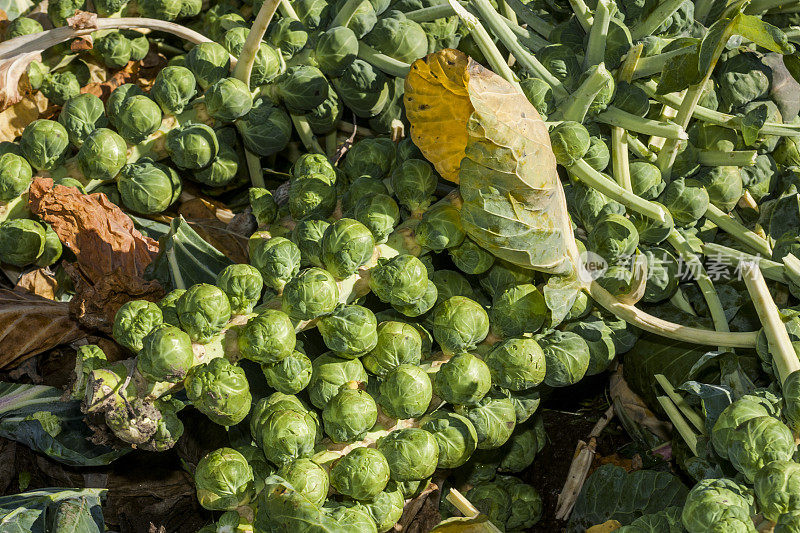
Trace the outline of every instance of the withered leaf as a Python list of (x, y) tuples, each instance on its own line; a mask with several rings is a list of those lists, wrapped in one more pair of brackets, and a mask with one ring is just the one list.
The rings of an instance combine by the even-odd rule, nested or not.
[(22, 291), (37, 295), (50, 300), (54, 300), (57, 287), (57, 281), (54, 275), (46, 268), (40, 268), (24, 273), (19, 279), (15, 288), (16, 291)]

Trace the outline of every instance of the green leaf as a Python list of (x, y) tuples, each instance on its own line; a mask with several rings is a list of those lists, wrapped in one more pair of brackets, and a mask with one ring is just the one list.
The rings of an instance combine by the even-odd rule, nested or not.
[(704, 73), (698, 69), (699, 52), (696, 46), (694, 51), (689, 53), (676, 56), (668, 60), (660, 77), (656, 91), (660, 95), (681, 91), (689, 87), (698, 83), (702, 80)]
[(733, 393), (729, 387), (713, 384), (702, 383), (695, 381), (689, 381), (677, 388), (685, 391), (692, 395), (697, 396), (700, 400), (705, 423), (706, 433), (710, 434), (712, 428), (720, 414), (735, 398)]
[(169, 232), (159, 240), (159, 253), (155, 260), (147, 267), (146, 278), (158, 281), (167, 292), (177, 288), (187, 288), (198, 283), (205, 283), (214, 284), (219, 273), (233, 262), (197, 234), (183, 218), (179, 216), (171, 220)]
[(47, 488), (0, 498), (0, 529), (5, 533), (92, 533), (105, 531), (101, 502), (106, 497), (107, 489), (80, 489)]
[(783, 61), (786, 68), (791, 75), (796, 81), (800, 82), (800, 57), (796, 55), (788, 55), (783, 57)]
[(552, 328), (560, 324), (568, 314), (578, 295), (581, 289), (581, 282), (574, 276), (560, 276), (554, 275), (549, 278), (542, 290), (546, 306), (550, 311), (550, 315), (547, 326)]
[(749, 146), (753, 146), (757, 139), (763, 126), (768, 119), (769, 110), (766, 104), (762, 104), (755, 107), (746, 113), (742, 118), (742, 134), (745, 144)]
[(709, 29), (700, 44), (698, 63), (698, 70), (704, 75), (712, 69), (723, 51), (728, 40), (733, 34), (732, 28), (735, 23), (734, 19), (728, 18), (717, 20)]
[(40, 3), (39, 1), (33, 2), (29, 0), (0, 0), (0, 7), (6, 14), (9, 20), (13, 20), (25, 12), (31, 7)]
[(608, 464), (600, 467), (588, 477), (577, 500), (567, 528), (568, 533), (581, 533), (593, 525), (600, 524), (613, 519), (624, 525), (628, 525), (641, 516), (655, 513), (674, 506), (683, 506), (688, 490), (677, 477), (669, 473), (646, 470), (640, 470), (628, 473), (625, 469), (614, 465)]
[(783, 54), (791, 54), (795, 49), (794, 45), (790, 43), (787, 36), (781, 29), (766, 22), (756, 16), (739, 13), (734, 19), (733, 31), (758, 45), (771, 51)]
[(652, 514), (642, 516), (633, 521), (630, 525), (624, 526), (616, 531), (616, 533), (683, 533), (685, 530), (682, 524), (681, 517), (682, 507), (672, 506)]
[[(116, 449), (90, 443), (92, 432), (86, 423), (78, 401), (61, 401), (63, 391), (52, 387), (0, 382), (0, 436), (19, 442), (59, 462), (72, 466), (99, 466), (106, 465), (129, 452), (130, 448)], [(42, 425), (42, 421), (47, 422), (47, 432)], [(52, 427), (58, 421), (58, 427)]]

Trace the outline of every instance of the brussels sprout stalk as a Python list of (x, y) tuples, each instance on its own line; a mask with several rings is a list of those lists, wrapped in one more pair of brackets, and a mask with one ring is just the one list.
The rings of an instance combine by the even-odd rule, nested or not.
[(785, 270), (784, 264), (777, 262), (761, 256), (753, 255), (715, 243), (703, 243), (702, 248), (703, 254), (727, 266), (738, 268), (742, 262), (749, 262), (758, 264), (763, 276), (768, 279), (784, 284), (790, 283)]
[(659, 395), (657, 400), (673, 425), (685, 442), (694, 456), (698, 456), (698, 450), (697, 446), (698, 440), (698, 435), (689, 425), (680, 411), (669, 397)]
[(758, 153), (756, 150), (733, 151), (729, 152), (721, 151), (709, 151), (705, 150), (698, 153), (698, 162), (704, 166), (736, 166), (741, 167), (755, 164)]
[(398, 77), (404, 77), (410, 72), (410, 65), (381, 53), (377, 51), (363, 42), (359, 41), (358, 57), (371, 64), (377, 68), (390, 75)]
[(663, 71), (668, 61), (676, 57), (687, 54), (695, 50), (693, 47), (688, 46), (650, 56), (640, 58), (632, 75), (632, 79), (647, 78)]
[(709, 204), (705, 216), (712, 222), (742, 243), (762, 255), (769, 257), (772, 252), (768, 242), (757, 234), (743, 226), (733, 218), (712, 204)]
[(652, 34), (676, 11), (677, 11), (684, 2), (681, 0), (667, 0), (659, 3), (655, 9), (643, 20), (638, 24), (631, 28), (631, 38), (634, 42), (642, 39)]
[(600, 63), (590, 69), (590, 74), (581, 84), (575, 92), (558, 107), (552, 115), (551, 120), (560, 120), (582, 122), (598, 94), (606, 87), (611, 76), (603, 63)]
[(611, 15), (611, 2), (608, 0), (598, 0), (590, 32), (583, 65), (584, 70), (588, 70), (592, 66), (600, 64), (604, 61), (608, 31)]
[(622, 128), (637, 133), (671, 139), (685, 140), (688, 139), (688, 135), (682, 127), (674, 123), (644, 118), (610, 106), (607, 109), (597, 114), (594, 119), (598, 122)]
[(548, 39), (554, 28), (554, 25), (541, 18), (534, 13), (524, 4), (519, 0), (506, 0), (506, 3), (529, 28)]
[(587, 34), (590, 32), (593, 22), (593, 18), (590, 10), (584, 0), (569, 0), (569, 2), (577, 19), (584, 30)]
[[(628, 140), (629, 136), (625, 128), (612, 125), (611, 129), (612, 151), (612, 175), (617, 183), (624, 189), (631, 192), (632, 190), (629, 160), (629, 145)], [(617, 74), (618, 78), (629, 83), (640, 58), (644, 46), (640, 44), (630, 49)]]

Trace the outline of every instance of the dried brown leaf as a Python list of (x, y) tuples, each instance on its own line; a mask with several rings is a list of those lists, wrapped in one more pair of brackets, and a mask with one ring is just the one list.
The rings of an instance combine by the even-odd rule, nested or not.
[(31, 293), (51, 300), (55, 300), (55, 292), (57, 288), (57, 282), (55, 277), (49, 269), (44, 268), (40, 268), (25, 273), (21, 276), (16, 285), (14, 290)]
[(628, 385), (623, 376), (622, 365), (619, 365), (616, 371), (609, 378), (609, 392), (613, 400), (614, 407), (617, 413), (646, 428), (665, 442), (670, 439), (671, 428), (670, 424), (660, 421), (656, 416), (647, 406), (643, 399), (636, 394)]
[(11, 368), (30, 357), (49, 350), (61, 344), (73, 341), (87, 335), (78, 322), (70, 316), (68, 303), (57, 302), (29, 293), (0, 289), (0, 354), (0, 369)]

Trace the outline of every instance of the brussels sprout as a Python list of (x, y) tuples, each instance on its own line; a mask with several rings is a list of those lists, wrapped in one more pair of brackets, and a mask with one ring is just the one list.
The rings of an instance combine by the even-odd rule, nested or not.
[[(263, 428), (269, 417), (275, 412), (285, 410), (293, 410), (303, 414), (309, 414), (308, 410), (304, 403), (295, 396), (277, 392), (266, 397), (262, 398), (254, 405), (250, 419), (250, 431), (254, 441), (259, 447), (263, 447), (263, 443), (261, 437)], [(316, 425), (314, 431), (316, 434)]]
[(637, 195), (649, 200), (654, 200), (660, 195), (666, 185), (662, 178), (660, 170), (654, 165), (645, 161), (632, 161), (630, 164), (630, 172), (632, 191)]
[(261, 367), (268, 385), (274, 389), (285, 394), (295, 394), (306, 388), (310, 381), (312, 373), (312, 361), (304, 354), (296, 350), (289, 355), (278, 362), (273, 364), (265, 365)]
[(787, 426), (777, 419), (770, 416), (761, 416), (745, 420), (734, 432), (729, 443), (728, 452), (728, 458), (736, 469), (743, 474), (748, 481), (752, 482), (758, 470), (771, 461), (780, 460), (791, 460), (796, 448), (791, 432)]
[(384, 13), (371, 30), (364, 38), (364, 43), (383, 54), (405, 63), (412, 63), (417, 59), (426, 55), (428, 50), (428, 41), (424, 30), (418, 23), (407, 18), (401, 11), (392, 10)]
[(75, 15), (76, 11), (83, 9), (85, 2), (82, 0), (55, 0), (47, 5), (47, 14), (53, 26), (56, 27), (65, 26), (67, 23), (67, 19)]
[(154, 382), (164, 381), (174, 383), (182, 381), (194, 362), (194, 357), (191, 340), (187, 334), (174, 326), (166, 324), (160, 324), (152, 329), (142, 340), (142, 348), (138, 351), (137, 364), (137, 369), (142, 376)]
[(164, 211), (177, 200), (181, 192), (181, 182), (176, 172), (171, 168), (147, 158), (143, 158), (134, 163), (126, 164), (121, 170), (117, 178), (117, 185), (123, 204), (129, 209), (135, 212), (145, 214), (155, 214)]
[(418, 317), (426, 313), (434, 307), (438, 300), (438, 290), (434, 281), (428, 280), (425, 294), (417, 300), (410, 302), (405, 302), (395, 301), (392, 306), (402, 314), (409, 317)]
[(354, 273), (371, 259), (374, 252), (375, 241), (371, 232), (365, 225), (355, 220), (347, 218), (343, 218), (336, 221), (327, 228), (323, 236), (322, 245), (322, 259), (326, 269), (338, 278), (344, 278)]
[(113, 31), (96, 40), (93, 49), (102, 59), (106, 66), (115, 69), (119, 69), (125, 67), (131, 59), (131, 43), (120, 31)]
[(296, 344), (296, 337), (293, 324), (288, 316), (281, 311), (268, 309), (248, 321), (241, 329), (238, 336), (238, 346), (242, 356), (260, 364), (271, 364), (276, 363), (292, 354)]
[(304, 177), (291, 180), (290, 185), (288, 208), (293, 219), (298, 220), (309, 218), (327, 218), (333, 213), (337, 202), (336, 189), (325, 176), (318, 174), (312, 174)]
[(692, 488), (687, 497), (681, 516), (681, 520), (683, 525), (689, 533), (704, 533), (710, 531), (752, 531), (753, 496), (749, 489), (738, 484), (731, 480), (723, 478), (715, 479), (702, 480)]
[(302, 178), (315, 175), (327, 182), (330, 185), (335, 185), (337, 178), (336, 170), (324, 155), (313, 153), (307, 153), (301, 155), (293, 164), (291, 170), (291, 176), (294, 178)]
[(399, 482), (427, 479), (433, 474), (438, 463), (439, 450), (437, 442), (431, 433), (419, 428), (397, 429), (377, 441), (377, 448), (384, 456), (388, 463), (392, 479)]
[(36, 221), (29, 219), (13, 219), (0, 223), (0, 261), (17, 266), (23, 267), (33, 263), (44, 254), (46, 241), (46, 229)]
[(743, 191), (743, 187), (741, 175), (739, 167), (729, 166), (717, 166), (715, 167), (702, 167), (700, 171), (694, 177), (700, 185), (704, 187), (711, 203), (720, 209), (726, 212), (731, 210), (735, 207), (742, 195)]
[(754, 479), (754, 490), (759, 509), (764, 517), (772, 521), (777, 521), (779, 516), (786, 513), (800, 510), (798, 506), (800, 499), (800, 464), (791, 461), (777, 460), (766, 464), (756, 473)]
[(68, 132), (60, 123), (45, 119), (39, 119), (28, 125), (22, 133), (20, 141), (20, 148), (23, 154), (32, 167), (38, 170), (53, 170), (62, 164), (66, 156), (69, 144)]
[(393, 418), (402, 419), (416, 418), (422, 416), (429, 407), (432, 397), (432, 384), (426, 372), (418, 366), (410, 364), (401, 364), (387, 374), (379, 387), (380, 395), (377, 399), (385, 414)]
[(541, 417), (537, 417), (536, 421), (533, 426), (521, 427), (517, 426), (517, 430), (513, 433), (503, 448), (504, 455), (500, 464), (500, 470), (511, 472), (521, 472), (530, 466), (533, 462), (536, 456), (543, 448), (546, 443), (547, 436), (544, 430)]
[(537, 385), (544, 380), (546, 367), (545, 356), (540, 345), (532, 338), (515, 338), (506, 340), (494, 346), (484, 359), (490, 371), (493, 384), (513, 391), (518, 391), (528, 389)]
[(461, 415), (446, 411), (436, 411), (422, 418), (420, 427), (431, 434), (437, 442), (439, 451), (438, 462), (438, 468), (457, 468), (465, 464), (476, 450), (478, 437), (472, 422), (467, 418)]
[[(138, 95), (145, 96), (144, 92), (138, 85), (127, 83), (118, 87), (111, 92), (106, 104), (106, 113), (112, 124), (115, 124), (115, 118), (121, 109), (123, 104), (129, 97)], [(85, 113), (89, 116), (94, 116), (98, 114), (97, 111), (93, 111)], [(94, 104), (87, 104), (87, 108), (94, 108)], [(75, 99), (79, 99), (87, 95), (81, 95)], [(103, 123), (97, 126), (104, 126)]]
[(357, 58), (346, 66), (340, 77), (334, 79), (333, 83), (337, 93), (345, 104), (360, 118), (370, 118), (379, 114), (386, 106), (389, 100), (389, 84), (385, 74), (368, 63)]
[(298, 222), (292, 232), (292, 241), (296, 243), (301, 252), (301, 265), (323, 266), (321, 245), (322, 241), (322, 237), (330, 224), (326, 220), (320, 219), (306, 219)]
[(342, 169), (352, 181), (362, 176), (366, 176), (375, 180), (384, 178), (390, 174), (396, 159), (396, 149), (395, 144), (389, 138), (368, 138), (355, 143), (345, 158)]
[[(583, 71), (578, 62), (578, 58), (573, 48), (564, 44), (563, 40), (550, 36), (554, 42), (563, 43), (546, 46), (537, 51), (537, 59), (558, 79), (571, 91), (578, 83), (578, 78)], [(583, 39), (581, 36), (581, 43), (578, 45), (581, 50), (583, 49)]]
[(293, 18), (285, 17), (274, 22), (271, 26), (266, 40), (275, 48), (280, 50), (283, 57), (287, 60), (302, 50), (307, 44), (309, 37), (308, 33), (302, 22)]
[(777, 173), (777, 165), (774, 158), (769, 154), (759, 154), (754, 165), (743, 167), (741, 169), (741, 178), (744, 187), (753, 197), (757, 202), (761, 202), (764, 197), (769, 193), (769, 189), (772, 176)]
[(288, 143), (292, 132), (292, 125), (288, 114), (280, 108), (275, 106), (266, 99), (256, 101), (250, 112), (237, 121), (237, 127), (241, 135), (245, 147), (252, 152), (262, 157), (266, 157), (282, 151)]
[(263, 239), (257, 233), (249, 241), (249, 254), (251, 264), (261, 273), (265, 285), (279, 292), (283, 290), (288, 281), (298, 274), (300, 265), (300, 250), (293, 242), (283, 237), (273, 237), (269, 239)]
[(138, 0), (137, 4), (139, 9), (139, 16), (147, 18), (153, 18), (168, 21), (175, 20), (181, 12), (183, 5), (183, 0)]
[[(284, 70), (285, 66), (279, 51), (273, 48), (266, 43), (262, 41), (257, 52), (250, 79), (250, 85), (251, 89), (255, 89), (265, 84), (275, 82)], [(249, 33), (249, 29), (245, 27), (237, 27), (226, 32), (222, 43), (233, 56), (240, 56), (247, 36)]]
[(86, 177), (90, 179), (107, 180), (114, 178), (120, 171), (126, 163), (127, 157), (127, 146), (123, 138), (113, 131), (105, 128), (97, 128), (84, 141), (77, 155), (78, 166)]
[(205, 124), (196, 124), (190, 123), (172, 130), (167, 134), (166, 147), (172, 161), (180, 168), (194, 170), (201, 169), (209, 165), (219, 153), (219, 144), (214, 130)]
[(147, 36), (136, 30), (125, 30), (121, 33), (129, 40), (131, 52), (130, 59), (133, 61), (140, 61), (144, 59), (149, 52), (150, 44), (147, 38)]
[(662, 248), (650, 248), (643, 251), (648, 262), (646, 287), (642, 300), (649, 303), (656, 303), (670, 298), (677, 291), (679, 280), (679, 267), (677, 259), (668, 251)]
[(437, 270), (433, 273), (432, 280), (436, 285), (438, 293), (438, 304), (454, 296), (463, 296), (468, 298), (475, 299), (476, 295), (475, 291), (467, 278), (455, 271), (449, 270)]
[(130, 144), (138, 144), (157, 131), (161, 125), (162, 113), (158, 105), (145, 95), (133, 94), (126, 97), (112, 115), (109, 101), (109, 117), (119, 134)]
[(334, 352), (337, 356), (345, 358), (355, 358), (364, 355), (375, 347), (378, 341), (377, 330), (377, 323), (374, 313), (368, 308), (358, 305), (346, 305), (336, 309), (333, 313), (322, 318), (318, 323), (319, 331), (327, 348)]
[(401, 305), (408, 302), (413, 302), (423, 297), (427, 289), (427, 269), (420, 259), (409, 254), (402, 254), (387, 260), (380, 259), (377, 266), (372, 269), (369, 281), (370, 289), (383, 301), (393, 305), (397, 303)]
[(190, 287), (179, 299), (176, 304), (176, 310), (182, 329), (188, 333), (194, 342), (205, 343), (209, 342), (213, 336), (220, 332), (230, 319), (231, 315), (230, 303), (226, 294), (219, 287), (202, 283)]
[(194, 172), (193, 179), (198, 182), (213, 187), (220, 187), (226, 185), (236, 178), (239, 168), (239, 155), (235, 149), (226, 144), (220, 143), (219, 152), (208, 167)]
[(489, 518), (493, 524), (500, 524), (504, 525), (511, 516), (511, 498), (507, 489), (500, 482), (489, 482), (478, 484), (468, 490), (465, 496), (478, 510)]
[(606, 143), (603, 139), (597, 136), (592, 136), (590, 139), (590, 143), (589, 150), (584, 154), (583, 158), (586, 163), (595, 170), (601, 172), (606, 169), (610, 161), (610, 152)]
[(321, 505), (327, 497), (329, 485), (328, 473), (320, 466), (311, 460), (306, 458), (299, 458), (284, 465), (277, 471), (277, 475), (284, 479), (297, 491), (303, 495), (310, 501), (316, 505)]
[(186, 55), (186, 65), (192, 72), (198, 84), (204, 91), (209, 87), (220, 80), (228, 76), (230, 68), (230, 55), (224, 47), (215, 42), (206, 42), (195, 45)]
[(216, 284), (226, 295), (231, 305), (231, 313), (236, 314), (249, 314), (260, 298), (263, 287), (263, 280), (261, 274), (255, 267), (245, 264), (235, 264), (227, 266), (217, 277)]
[(40, 267), (50, 266), (60, 259), (63, 249), (62, 245), (58, 236), (54, 230), (49, 225), (45, 225), (45, 241), (43, 251), (36, 259), (36, 265)]
[(544, 383), (551, 387), (560, 387), (573, 385), (580, 381), (585, 375), (590, 363), (590, 351), (587, 343), (582, 336), (572, 332), (555, 330), (537, 339), (544, 353), (546, 364), (546, 371)]
[(43, 95), (55, 105), (62, 105), (70, 99), (79, 95), (81, 86), (75, 74), (68, 71), (66, 72), (55, 73), (45, 76), (39, 89)]
[(548, 115), (555, 109), (555, 99), (552, 92), (552, 88), (547, 82), (540, 78), (536, 77), (529, 77), (520, 80), (520, 85), (523, 93), (531, 104), (536, 108), (543, 120), (546, 120)]
[(728, 109), (740, 107), (754, 100), (758, 100), (767, 97), (770, 87), (770, 81), (772, 77), (772, 71), (752, 52), (742, 52), (722, 61), (716, 73), (718, 85), (718, 94)]
[(625, 207), (618, 203), (611, 200), (597, 190), (586, 186), (581, 183), (575, 183), (571, 188), (573, 192), (572, 199), (571, 211), (577, 214), (582, 224), (587, 231), (591, 231), (598, 220), (607, 214), (625, 214)]
[(156, 304), (162, 312), (163, 323), (178, 327), (180, 327), (180, 323), (178, 317), (176, 308), (177, 300), (186, 292), (185, 289), (175, 289), (167, 294)]
[(251, 109), (253, 104), (253, 100), (248, 86), (243, 82), (235, 78), (222, 78), (207, 88), (205, 95), (205, 101), (208, 112), (211, 117), (217, 120), (230, 122), (247, 114)]
[(402, 516), (405, 502), (404, 495), (395, 482), (390, 482), (386, 490), (378, 494), (374, 499), (362, 502), (359, 506), (367, 511), (375, 522), (379, 533), (389, 532)]
[(551, 145), (557, 161), (561, 166), (570, 167), (585, 156), (590, 149), (591, 141), (589, 133), (584, 126), (577, 122), (571, 121), (564, 121), (554, 127), (550, 132), (550, 137)]
[(248, 504), (253, 496), (253, 470), (243, 455), (231, 448), (220, 448), (204, 456), (198, 463), (194, 473), (198, 500), (203, 507), (210, 510), (235, 510), (237, 507)]
[(454, 356), (440, 367), (433, 379), (433, 387), (436, 395), (449, 403), (456, 405), (476, 405), (488, 392), (491, 386), (491, 373), (486, 363), (474, 355), (467, 353), (462, 353)]
[(390, 478), (390, 469), (388, 461), (381, 452), (373, 448), (360, 447), (352, 450), (346, 455), (335, 462), (330, 470), (330, 484), (338, 493), (359, 500), (370, 500), (378, 496), (386, 487)]
[(343, 114), (343, 106), (337, 93), (333, 90), (329, 90), (327, 98), (320, 104), (306, 113), (305, 117), (312, 131), (316, 135), (325, 135), (335, 130)]
[(351, 381), (362, 382), (366, 383), (369, 379), (360, 360), (356, 359), (343, 359), (330, 354), (323, 354), (312, 361), (312, 375), (308, 387), (309, 397), (312, 404), (322, 410), (339, 391), (342, 386)]
[(581, 322), (576, 322), (570, 323), (565, 326), (565, 331), (574, 333), (580, 335), (586, 342), (589, 349), (590, 360), (586, 375), (595, 375), (605, 370), (614, 358), (616, 354), (616, 349), (612, 337), (612, 331), (601, 319), (591, 316)]
[(400, 214), (398, 205), (390, 196), (383, 194), (377, 194), (361, 198), (356, 204), (353, 210), (353, 217), (359, 222), (367, 227), (374, 237), (375, 242), (380, 243), (386, 242), (400, 218)]
[(729, 405), (721, 412), (713, 426), (711, 434), (711, 442), (716, 453), (727, 460), (732, 440), (736, 435), (736, 428), (751, 418), (766, 416), (772, 414), (768, 404), (764, 399), (750, 395), (746, 395)]
[(437, 306), (433, 319), (433, 336), (444, 352), (457, 353), (473, 348), (487, 336), (489, 329), (489, 321), (488, 314), (482, 306), (473, 300), (462, 296), (454, 296)]
[(346, 26), (337, 26), (320, 34), (317, 39), (314, 56), (321, 71), (326, 74), (333, 77), (341, 75), (350, 64), (355, 60), (358, 53), (358, 41), (354, 32)]
[(142, 349), (144, 337), (163, 322), (163, 316), (159, 307), (154, 303), (143, 300), (132, 300), (122, 305), (115, 315), (112, 331), (113, 336), (116, 342), (134, 352), (138, 352)]
[[(229, 3), (224, 4), (217, 4), (208, 11), (205, 16), (204, 26), (208, 36), (214, 40), (221, 43), (232, 55), (239, 57), (242, 45), (249, 33), (248, 23), (237, 10)], [(231, 39), (229, 35), (233, 33), (236, 34), (236, 39)], [(240, 29), (243, 33), (237, 33)]]
[(322, 417), (326, 434), (335, 442), (348, 442), (363, 439), (369, 429), (373, 427), (377, 420), (377, 406), (373, 398), (366, 392), (357, 388), (358, 384), (354, 382), (349, 382), (342, 387), (337, 394), (332, 397), (322, 410)]
[(368, 510), (365, 506), (348, 504), (333, 502), (335, 507), (328, 511), (328, 516), (330, 516), (343, 533), (378, 533), (377, 527)]
[(377, 326), (377, 341), (375, 347), (362, 358), (363, 365), (370, 373), (382, 377), (403, 364), (409, 364), (418, 365), (422, 356), (421, 350), (422, 342), (419, 331), (411, 325), (403, 322), (393, 321), (386, 321)]
[(271, 192), (263, 188), (250, 188), (248, 196), (252, 212), (256, 220), (259, 225), (266, 225), (271, 223), (275, 220), (278, 211), (278, 207)]
[(33, 19), (24, 16), (20, 16), (10, 22), (6, 28), (4, 36), (6, 40), (12, 39), (16, 37), (38, 33), (43, 31), (43, 28), (40, 23)]
[(617, 85), (613, 102), (615, 107), (628, 113), (642, 117), (646, 116), (650, 108), (649, 98), (645, 91), (639, 87), (624, 81), (617, 82)]
[(492, 449), (500, 447), (508, 441), (511, 436), (516, 424), (516, 412), (514, 404), (509, 397), (487, 395), (474, 406), (460, 405), (455, 406), (456, 412), (470, 419), (474, 426), (478, 437), (477, 449)]
[(467, 235), (461, 224), (460, 211), (451, 205), (439, 205), (425, 211), (420, 222), (415, 229), (416, 240), (419, 244), (434, 251), (438, 251), (459, 246)]
[(23, 193), (27, 190), (32, 180), (32, 169), (28, 163), (22, 156), (12, 153), (0, 154), (0, 202), (9, 202)]
[(437, 183), (437, 175), (429, 163), (421, 159), (407, 159), (397, 166), (391, 175), (391, 183), (394, 193), (401, 205), (413, 213), (419, 213), (428, 208), (432, 201)]
[[(250, 410), (252, 400), (247, 379), (244, 372), (241, 368), (230, 363), (227, 359), (219, 357), (193, 367), (189, 371), (184, 382), (187, 396), (195, 407), (217, 424), (225, 426), (231, 426), (239, 423), (246, 417)], [(187, 293), (191, 292), (190, 288)]]
[(286, 72), (278, 77), (272, 85), (273, 94), (293, 113), (302, 114), (315, 108), (325, 101), (330, 89), (328, 82), (323, 73), (316, 67), (308, 65), (301, 65), (288, 68)]
[(675, 223), (681, 226), (690, 226), (695, 224), (706, 212), (709, 202), (709, 194), (698, 182), (681, 178), (672, 181), (666, 186), (659, 200), (669, 211)]
[(66, 129), (70, 141), (73, 146), (80, 147), (84, 140), (95, 130), (106, 126), (108, 122), (104, 110), (102, 101), (95, 95), (87, 93), (70, 98), (64, 105), (59, 115), (58, 120)]
[(325, 270), (313, 267), (301, 271), (285, 285), (282, 300), (282, 309), (292, 318), (298, 320), (310, 320), (331, 313), (335, 309), (339, 299), (339, 289), (333, 276)]
[(382, 180), (366, 176), (361, 176), (351, 181), (346, 192), (342, 197), (341, 203), (343, 212), (349, 213), (353, 210), (358, 202), (364, 198), (379, 194), (389, 195), (389, 192)]
[(525, 333), (534, 333), (540, 329), (543, 324), (548, 312), (542, 293), (533, 284), (518, 284), (510, 287), (495, 296), (489, 313), (492, 330), (495, 334), (505, 338), (520, 336)]
[(449, 249), (448, 251), (453, 262), (461, 271), (467, 274), (483, 274), (491, 268), (495, 260), (494, 256), (490, 253), (476, 244), (470, 238), (465, 238), (461, 245)]
[(595, 227), (589, 232), (589, 248), (611, 263), (618, 263), (621, 259), (632, 256), (639, 242), (638, 232), (633, 224), (624, 216), (616, 214), (608, 214), (597, 220)]

